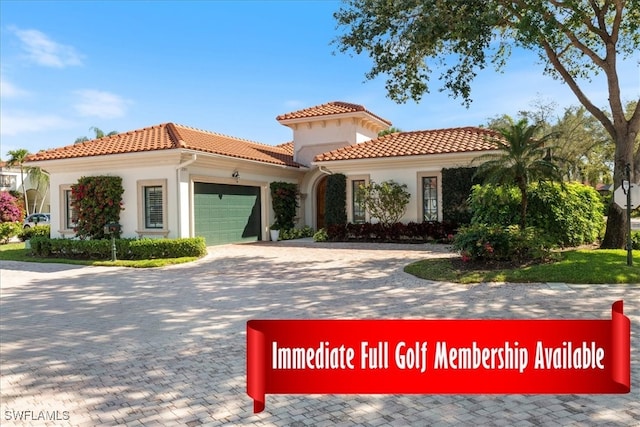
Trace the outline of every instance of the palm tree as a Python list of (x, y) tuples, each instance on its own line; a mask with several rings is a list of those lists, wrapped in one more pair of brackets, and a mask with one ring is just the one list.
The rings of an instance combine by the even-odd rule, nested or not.
[(19, 166), (20, 170), (21, 180), (23, 192), (23, 198), (27, 215), (30, 213), (28, 207), (26, 192), (26, 188), (24, 180), (24, 167), (23, 165), (26, 158), (30, 153), (27, 149), (17, 149), (8, 151), (9, 158), (7, 161), (7, 166), (12, 167)]
[[(116, 135), (119, 133), (116, 131), (112, 131), (106, 134), (101, 129), (94, 126), (88, 129), (92, 131), (96, 134), (94, 139), (98, 139), (102, 138), (106, 136), (111, 136)], [(74, 144), (76, 144), (89, 141), (90, 140), (87, 136), (83, 136), (75, 139)]]
[(548, 141), (557, 137), (557, 133), (550, 133), (538, 138), (534, 138), (539, 129), (540, 125), (529, 125), (525, 118), (515, 123), (495, 129), (502, 136), (490, 139), (498, 146), (499, 153), (481, 155), (473, 161), (480, 163), (476, 175), (484, 178), (485, 184), (508, 185), (516, 185), (521, 194), (521, 205), (520, 228), (525, 229), (528, 200), (527, 188), (529, 183), (538, 180), (562, 181), (562, 173), (551, 155), (552, 147), (547, 144)]
[(399, 132), (402, 132), (402, 130), (398, 128), (392, 126), (379, 132), (377, 136), (380, 137), (391, 134)]
[[(43, 205), (49, 190), (49, 175), (39, 167), (27, 167), (27, 174), (32, 185), (36, 186), (35, 188), (36, 194), (33, 201), (33, 207), (32, 212), (42, 212)], [(37, 207), (38, 197), (41, 193), (41, 189), (44, 189), (44, 194), (42, 194), (39, 207)]]

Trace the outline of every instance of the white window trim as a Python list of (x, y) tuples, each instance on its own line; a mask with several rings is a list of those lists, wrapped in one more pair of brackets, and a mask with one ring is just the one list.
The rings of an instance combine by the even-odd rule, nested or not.
[(67, 201), (65, 195), (66, 191), (71, 191), (72, 184), (63, 184), (59, 186), (60, 216), (58, 233), (64, 237), (67, 235), (75, 235), (75, 231), (71, 228), (67, 228), (66, 225), (68, 213), (67, 210)]
[(441, 222), (442, 220), (442, 176), (441, 171), (422, 171), (417, 173), (417, 217), (420, 223), (424, 221), (423, 210), (424, 197), (424, 193), (422, 183), (422, 179), (425, 178), (433, 177), (437, 179), (437, 220)]
[[(146, 236), (161, 236), (166, 238), (169, 234), (168, 225), (168, 210), (167, 179), (156, 179), (154, 180), (141, 180), (137, 181), (137, 227), (136, 232), (140, 238)], [(158, 186), (162, 187), (162, 199), (163, 203), (162, 207), (163, 211), (163, 224), (162, 228), (146, 228), (145, 215), (144, 208), (145, 204), (144, 193), (144, 187)]]
[[(353, 175), (347, 177), (347, 196), (346, 194), (347, 202), (347, 221), (352, 224), (354, 220), (353, 215), (353, 181), (357, 181), (361, 180), (365, 181), (365, 185), (368, 185), (370, 182), (370, 174), (364, 175)], [(371, 220), (369, 214), (369, 212), (365, 209), (365, 222), (370, 222)]]

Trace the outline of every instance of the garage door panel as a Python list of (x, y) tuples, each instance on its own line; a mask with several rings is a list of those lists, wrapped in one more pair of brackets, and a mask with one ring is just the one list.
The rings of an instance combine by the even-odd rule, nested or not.
[(260, 187), (241, 186), (206, 183), (194, 183), (194, 203), (195, 235), (205, 237), (207, 245), (212, 245), (246, 241), (261, 240)]

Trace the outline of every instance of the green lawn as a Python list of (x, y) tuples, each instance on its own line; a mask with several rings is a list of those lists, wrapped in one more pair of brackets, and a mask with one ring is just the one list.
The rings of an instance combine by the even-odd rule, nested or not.
[(558, 282), (578, 284), (598, 284), (617, 283), (640, 284), (640, 251), (633, 251), (633, 266), (627, 266), (627, 252), (623, 250), (574, 250), (561, 253), (561, 260), (552, 263), (537, 265), (515, 269), (486, 271), (480, 270), (459, 270), (454, 267), (449, 259), (433, 259), (418, 261), (405, 267), (405, 271), (420, 278), (437, 281), (445, 281), (463, 283), (496, 282)]
[(10, 244), (0, 245), (0, 260), (5, 260), (46, 263), (58, 263), (82, 265), (103, 266), (115, 266), (141, 268), (159, 267), (190, 262), (197, 260), (197, 257), (187, 257), (163, 259), (135, 260), (119, 260), (115, 261), (91, 260), (64, 259), (60, 258), (41, 258), (30, 255), (30, 251), (25, 248), (25, 243), (8, 243)]

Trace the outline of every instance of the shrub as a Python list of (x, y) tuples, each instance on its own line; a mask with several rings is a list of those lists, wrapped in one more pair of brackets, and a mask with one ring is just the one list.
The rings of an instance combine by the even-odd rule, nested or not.
[(452, 223), (438, 222), (433, 222), (411, 223), (405, 224), (400, 222), (388, 225), (380, 223), (365, 223), (357, 224), (349, 223), (345, 225), (333, 225), (326, 228), (327, 236), (330, 241), (338, 241), (391, 242), (407, 243), (442, 242), (447, 242), (451, 240), (455, 231), (455, 227)]
[(50, 225), (35, 225), (37, 226), (27, 228), (23, 228), (18, 235), (18, 236), (21, 241), (25, 241), (37, 236), (46, 237), (50, 237)]
[[(563, 246), (574, 246), (596, 241), (604, 223), (602, 212), (603, 208), (600, 196), (593, 188), (577, 183), (537, 183), (529, 185), (528, 223), (539, 230), (555, 244)], [(500, 187), (486, 185), (472, 187), (471, 204), (473, 212), (472, 224), (486, 224), (506, 227), (520, 222), (520, 193), (516, 188)]]
[(0, 222), (12, 222), (21, 221), (24, 217), (24, 212), (22, 208), (22, 205), (18, 199), (5, 190), (0, 193)]
[(392, 180), (387, 180), (379, 184), (372, 181), (369, 184), (360, 186), (356, 194), (356, 201), (362, 205), (369, 213), (371, 217), (386, 225), (390, 225), (396, 223), (401, 219), (405, 212), (411, 196), (407, 190), (407, 185), (397, 183)]
[(313, 235), (313, 238), (314, 242), (326, 242), (328, 239), (328, 235), (325, 229), (323, 228), (319, 230)]
[[(296, 184), (284, 182), (272, 182), (270, 185), (272, 204), (275, 216), (275, 223), (274, 225), (279, 227), (278, 229), (290, 229), (294, 227), (294, 220), (296, 216), (296, 210), (298, 207), (298, 197)], [(271, 229), (276, 229), (272, 225)]]
[(302, 228), (294, 228), (286, 230), (281, 230), (279, 236), (279, 240), (290, 240), (303, 238), (310, 237), (314, 236), (314, 229), (308, 226), (306, 226)]
[(460, 253), (464, 261), (472, 260), (505, 261), (523, 262), (534, 260), (543, 260), (549, 257), (552, 244), (541, 235), (540, 231), (533, 227), (528, 227), (523, 230), (518, 226), (514, 225), (503, 227), (495, 225), (474, 224), (460, 229), (453, 240), (453, 248)]
[[(487, 185), (473, 185), (470, 199), (470, 207), (472, 211), (472, 224), (494, 224), (503, 226), (507, 226), (520, 223), (520, 202), (521, 196), (519, 190), (515, 187), (510, 187)], [(533, 215), (529, 209), (529, 217), (530, 219)]]
[(347, 222), (346, 205), (346, 176), (342, 174), (335, 174), (327, 176), (327, 184), (325, 198), (325, 225), (340, 224), (344, 224)]
[(104, 233), (104, 225), (108, 223), (118, 223), (120, 219), (120, 212), (122, 208), (122, 195), (124, 191), (121, 177), (111, 176), (91, 176), (80, 178), (77, 183), (71, 186), (72, 196), (72, 207), (77, 215), (76, 236), (82, 238), (101, 239), (108, 237)]
[[(169, 239), (116, 239), (116, 251), (118, 259), (139, 260), (143, 259), (164, 258), (199, 257), (206, 254), (206, 247), (204, 237)], [(31, 239), (31, 251), (35, 256), (61, 258), (92, 259), (111, 259), (111, 239), (89, 240), (61, 239), (53, 239), (46, 237), (36, 236)]]
[(640, 250), (640, 231), (636, 231), (632, 232), (632, 249), (636, 250)]
[(613, 201), (613, 194), (612, 192), (609, 192), (605, 193), (599, 193), (601, 201), (603, 205), (603, 208), (602, 213), (605, 217), (608, 213), (609, 206)]
[(0, 242), (5, 243), (9, 241), (13, 237), (19, 234), (22, 229), (22, 223), (18, 222), (0, 222)]

